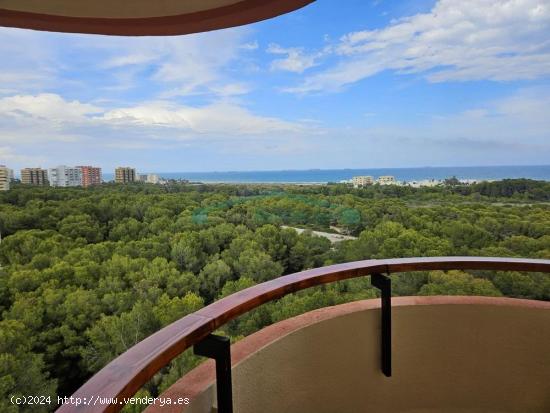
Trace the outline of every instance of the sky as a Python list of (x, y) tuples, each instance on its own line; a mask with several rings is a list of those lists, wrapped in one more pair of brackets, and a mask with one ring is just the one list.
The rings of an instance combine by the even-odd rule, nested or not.
[(290, 14), (246, 26), (192, 35), (167, 37), (124, 37), (51, 33), (0, 27), (0, 163), (17, 170), (23, 167), (92, 164), (110, 173), (117, 165), (134, 166), (141, 172), (205, 171), (502, 165), (537, 165), (550, 164), (550, 4), (548, 0), (320, 0)]

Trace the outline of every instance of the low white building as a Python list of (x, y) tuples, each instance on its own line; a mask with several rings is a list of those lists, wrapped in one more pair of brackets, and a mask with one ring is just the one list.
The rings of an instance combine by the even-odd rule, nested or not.
[(48, 178), (51, 186), (56, 187), (73, 187), (82, 185), (82, 172), (81, 168), (77, 167), (70, 167), (63, 165), (61, 165), (55, 168), (50, 168), (48, 172)]
[(354, 188), (363, 187), (368, 185), (372, 185), (374, 182), (374, 180), (372, 176), (354, 176), (351, 181), (353, 185)]
[(380, 176), (377, 181), (378, 184), (381, 185), (397, 185), (397, 181), (396, 181), (394, 176)]
[(156, 174), (148, 174), (147, 177), (147, 183), (155, 184), (159, 184), (160, 183), (160, 179), (158, 175)]

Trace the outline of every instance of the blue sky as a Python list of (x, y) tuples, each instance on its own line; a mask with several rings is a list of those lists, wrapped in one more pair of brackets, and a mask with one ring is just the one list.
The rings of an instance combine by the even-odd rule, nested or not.
[(131, 165), (143, 172), (333, 168), (549, 164), (550, 151), (550, 5), (547, 0), (468, 0), (458, 1), (320, 0), (294, 13), (244, 27), (187, 36), (167, 37), (117, 37), (52, 33), (0, 28), (0, 137), (0, 162), (11, 167), (94, 164), (109, 172), (117, 165)]

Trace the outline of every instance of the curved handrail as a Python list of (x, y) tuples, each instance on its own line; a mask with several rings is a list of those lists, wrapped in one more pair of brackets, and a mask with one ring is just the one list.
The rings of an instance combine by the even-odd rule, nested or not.
[(73, 398), (80, 398), (80, 405), (66, 403), (58, 409), (57, 413), (83, 412), (90, 413), (112, 413), (120, 411), (125, 405), (119, 403), (107, 405), (99, 403), (100, 398), (115, 398), (121, 400), (134, 394), (157, 372), (177, 356), (229, 321), (265, 303), (282, 297), (293, 292), (327, 283), (378, 273), (394, 273), (412, 271), (439, 270), (490, 270), (539, 272), (550, 273), (550, 260), (479, 257), (429, 257), (425, 258), (410, 258), (356, 261), (308, 270), (280, 277), (254, 286), (230, 295), (176, 321), (141, 341), (112, 361), (97, 373), (73, 394)]

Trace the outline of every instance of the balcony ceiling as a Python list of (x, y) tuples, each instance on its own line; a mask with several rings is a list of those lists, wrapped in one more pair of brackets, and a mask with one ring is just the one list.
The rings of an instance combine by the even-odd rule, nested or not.
[(0, 26), (14, 27), (48, 31), (118, 35), (176, 35), (193, 33), (225, 28), (247, 24), (274, 17), (301, 8), (315, 0), (140, 0), (0, 0)]

